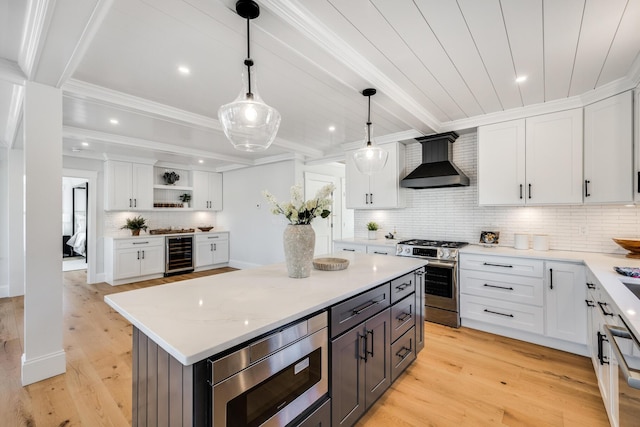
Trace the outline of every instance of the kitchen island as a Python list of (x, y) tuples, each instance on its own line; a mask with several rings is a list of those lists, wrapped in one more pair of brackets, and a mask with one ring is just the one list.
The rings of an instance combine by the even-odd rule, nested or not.
[[(133, 378), (134, 384), (133, 425), (154, 424), (153, 419), (167, 416), (170, 420), (169, 425), (205, 425), (211, 418), (211, 388), (207, 381), (197, 381), (210, 375), (210, 364), (206, 361), (225, 356), (246, 344), (264, 337), (271, 332), (283, 329), (302, 319), (307, 319), (343, 302), (422, 268), (427, 262), (417, 259), (374, 255), (341, 253), (337, 256), (349, 259), (350, 267), (341, 271), (326, 271), (312, 270), (309, 279), (288, 279), (284, 263), (244, 270), (105, 296), (105, 301), (127, 319), (134, 326), (133, 349)], [(166, 396), (160, 392), (146, 393), (153, 388), (166, 389)], [(148, 360), (157, 361), (157, 366), (150, 364)]]

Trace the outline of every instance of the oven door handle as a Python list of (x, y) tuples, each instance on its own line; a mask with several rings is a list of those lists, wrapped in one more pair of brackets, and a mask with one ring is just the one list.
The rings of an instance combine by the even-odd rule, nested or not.
[(437, 261), (429, 260), (427, 264), (427, 268), (430, 267), (434, 267), (450, 269), (454, 269), (455, 267), (455, 263)]
[(613, 337), (615, 336), (632, 340), (637, 346), (637, 341), (633, 335), (626, 329), (621, 327), (609, 325), (603, 325), (607, 333), (613, 338), (609, 341), (618, 361), (618, 365), (625, 377), (629, 386), (635, 389), (640, 389), (640, 371), (631, 369), (627, 363), (616, 341)]

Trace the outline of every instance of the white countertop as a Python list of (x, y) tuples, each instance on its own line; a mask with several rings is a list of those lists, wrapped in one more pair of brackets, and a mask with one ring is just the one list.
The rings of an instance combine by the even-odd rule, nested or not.
[(395, 239), (385, 239), (387, 238), (379, 239), (370, 239), (348, 238), (342, 239), (335, 239), (334, 242), (337, 243), (346, 243), (364, 245), (387, 246), (395, 247), (401, 240)]
[(640, 268), (640, 259), (632, 259), (620, 254), (612, 254), (570, 251), (560, 251), (552, 250), (546, 251), (520, 250), (509, 247), (485, 247), (478, 245), (468, 245), (460, 250), (461, 254), (469, 253), (532, 258), (571, 262), (584, 263), (597, 279), (610, 296), (635, 336), (640, 338), (640, 300), (629, 290), (624, 286), (623, 282), (640, 284), (640, 280), (618, 274), (612, 267), (633, 267)]
[(133, 236), (129, 233), (130, 234), (125, 234), (109, 235), (103, 237), (108, 238), (116, 240), (131, 239), (152, 238), (159, 237), (189, 235), (202, 235), (220, 233), (229, 233), (227, 230), (213, 229), (209, 231), (205, 232), (196, 229), (196, 231), (192, 232), (177, 233), (155, 234), (151, 234), (147, 232), (141, 232), (141, 234), (137, 236)]
[(107, 295), (104, 301), (184, 365), (192, 364), (301, 318), (425, 265), (425, 260), (401, 257), (352, 253), (340, 253), (333, 256), (350, 259), (350, 264), (347, 269), (340, 271), (321, 271), (312, 269), (310, 277), (302, 279), (288, 278), (284, 263), (187, 280), (164, 285)]

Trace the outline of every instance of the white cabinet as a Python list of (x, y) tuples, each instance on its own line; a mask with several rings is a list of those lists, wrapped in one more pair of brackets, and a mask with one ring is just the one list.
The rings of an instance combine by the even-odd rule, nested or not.
[(634, 185), (634, 199), (636, 202), (640, 202), (640, 88), (636, 88), (634, 92), (634, 143), (635, 161), (634, 163), (635, 173), (633, 177)]
[(587, 344), (587, 333), (586, 328), (587, 310), (584, 302), (586, 297), (585, 286), (585, 269), (583, 265), (569, 263), (545, 261), (546, 284), (545, 288), (546, 298), (545, 315), (546, 319), (546, 335), (551, 337), (582, 344)]
[(633, 118), (632, 112), (633, 102), (632, 92), (628, 91), (623, 93), (586, 106), (584, 110), (584, 203), (630, 203), (633, 199)]
[(229, 234), (225, 232), (217, 233), (196, 234), (196, 254), (195, 265), (196, 269), (214, 265), (228, 263), (229, 259)]
[(333, 248), (334, 252), (353, 252), (375, 254), (392, 255), (396, 255), (396, 246), (395, 241), (391, 240), (388, 244), (380, 243), (381, 241), (370, 240), (370, 242), (364, 241), (345, 242), (343, 241), (334, 241)]
[(222, 210), (222, 174), (220, 173), (197, 171), (193, 171), (193, 208), (199, 210), (209, 210), (218, 211)]
[(380, 144), (380, 147), (389, 153), (387, 163), (381, 172), (370, 176), (362, 174), (356, 168), (352, 151), (346, 153), (346, 169), (345, 173), (346, 187), (346, 208), (351, 209), (377, 209), (400, 208), (405, 206), (404, 191), (400, 187), (400, 181), (405, 169), (405, 148), (403, 144), (397, 143)]
[(334, 252), (339, 252), (341, 251), (348, 252), (367, 253), (367, 246), (364, 244), (351, 243), (341, 242), (334, 242)]
[(575, 109), (518, 120), (478, 127), (478, 169), (479, 205), (516, 205), (569, 204), (582, 202), (582, 109)]
[(366, 248), (366, 252), (369, 254), (395, 255), (396, 254), (396, 250), (395, 246), (381, 245), (367, 245)]
[(161, 277), (164, 273), (165, 268), (164, 261), (164, 237), (135, 237), (137, 238), (123, 239), (105, 238), (105, 271), (106, 281), (112, 285), (117, 285), (146, 279), (156, 277)]
[(105, 210), (152, 210), (153, 188), (153, 165), (116, 161), (106, 161), (104, 170), (105, 174)]
[[(155, 166), (154, 171), (153, 202), (154, 209), (161, 210), (179, 210), (188, 209), (192, 206), (190, 200), (183, 200), (182, 196), (186, 194), (192, 199), (193, 193), (192, 172), (189, 170), (170, 167)], [(163, 177), (168, 173), (174, 173), (180, 176), (178, 180), (172, 184), (167, 184), (166, 179)]]

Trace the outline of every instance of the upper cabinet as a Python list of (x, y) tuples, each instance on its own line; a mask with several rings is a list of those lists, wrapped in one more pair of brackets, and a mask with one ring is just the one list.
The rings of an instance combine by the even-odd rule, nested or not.
[(197, 210), (205, 210), (222, 211), (222, 174), (213, 172), (193, 171), (193, 180), (194, 184), (193, 195), (193, 207)]
[(576, 109), (481, 127), (478, 130), (478, 167), (479, 205), (520, 205), (571, 204), (582, 202), (582, 109)]
[(346, 183), (346, 207), (350, 209), (378, 209), (401, 208), (405, 206), (404, 193), (400, 187), (401, 174), (405, 171), (405, 148), (403, 144), (397, 142), (379, 145), (389, 153), (387, 163), (381, 172), (370, 176), (360, 173), (356, 168), (352, 151), (346, 152), (346, 169), (345, 173)]
[(153, 165), (116, 161), (105, 161), (105, 210), (148, 210), (152, 209), (153, 189)]
[(633, 178), (634, 184), (634, 200), (636, 203), (640, 203), (640, 86), (634, 90), (634, 129), (635, 137), (634, 135), (635, 169), (635, 173)]
[(584, 107), (584, 203), (629, 203), (633, 201), (633, 97), (632, 92), (628, 91)]

